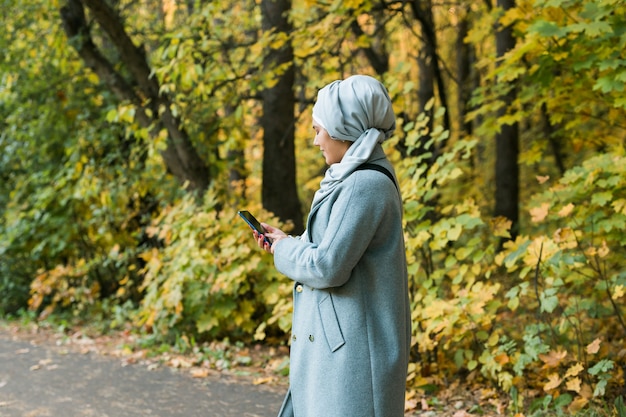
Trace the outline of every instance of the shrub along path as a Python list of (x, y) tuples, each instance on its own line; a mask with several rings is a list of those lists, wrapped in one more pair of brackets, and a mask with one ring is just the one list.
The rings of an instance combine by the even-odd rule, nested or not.
[(40, 332), (26, 332), (0, 324), (0, 417), (24, 417), (55, 416), (71, 417), (86, 416), (109, 417), (254, 417), (275, 417), (281, 404), (284, 388), (281, 384), (254, 384), (254, 378), (227, 375), (223, 372), (210, 372), (198, 367), (194, 373), (192, 367), (182, 363), (178, 367), (160, 366), (158, 360), (150, 363), (129, 355), (112, 355), (95, 348), (96, 344), (92, 339), (82, 338), (67, 342)]

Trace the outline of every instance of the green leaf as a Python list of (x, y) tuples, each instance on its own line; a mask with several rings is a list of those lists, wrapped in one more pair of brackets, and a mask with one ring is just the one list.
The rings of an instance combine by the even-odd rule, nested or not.
[(587, 35), (591, 37), (597, 37), (603, 34), (612, 32), (612, 28), (608, 23), (599, 21), (595, 21), (589, 23), (583, 22), (570, 25), (569, 28), (574, 32), (583, 32)]
[(566, 4), (571, 0), (535, 0), (535, 3), (534, 3), (536, 7), (547, 7), (560, 8), (564, 6), (564, 4)]
[(463, 231), (463, 227), (462, 226), (458, 224), (453, 224), (447, 232), (447, 239), (451, 241), (455, 241), (459, 239), (460, 236)]
[(543, 311), (548, 313), (552, 313), (555, 310), (558, 305), (559, 300), (558, 299), (557, 295), (550, 295), (545, 292), (541, 294), (540, 293), (541, 311)]
[(612, 76), (606, 76), (604, 77), (600, 77), (595, 84), (593, 88), (595, 90), (599, 90), (603, 93), (616, 92), (624, 92), (624, 82), (616, 79)]
[(608, 202), (609, 203), (612, 202), (613, 197), (613, 193), (610, 191), (605, 191), (601, 192), (598, 192), (593, 194), (591, 198), (592, 205), (593, 204), (599, 206), (606, 206)]
[(598, 376), (605, 373), (614, 368), (614, 363), (612, 360), (606, 359), (602, 359), (592, 367), (588, 370), (589, 375)]
[(601, 379), (595, 386), (593, 396), (596, 397), (601, 397), (605, 395), (606, 386), (609, 382), (605, 379)]
[(567, 35), (567, 30), (558, 26), (553, 22), (548, 21), (539, 19), (530, 25), (528, 29), (529, 32), (534, 32), (538, 34), (543, 37), (561, 37)]

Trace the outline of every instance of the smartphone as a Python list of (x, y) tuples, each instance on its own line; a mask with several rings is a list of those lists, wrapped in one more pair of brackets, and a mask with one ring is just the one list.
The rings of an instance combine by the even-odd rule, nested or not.
[[(260, 223), (252, 214), (245, 210), (242, 210), (237, 212), (246, 222), (252, 229), (257, 231), (260, 234), (265, 234), (266, 230), (262, 226)], [(271, 239), (264, 235), (266, 241), (270, 244), (272, 243)]]

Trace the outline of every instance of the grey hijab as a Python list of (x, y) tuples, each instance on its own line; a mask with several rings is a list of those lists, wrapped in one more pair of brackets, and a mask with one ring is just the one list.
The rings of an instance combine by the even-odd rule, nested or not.
[(375, 149), (380, 148), (382, 142), (392, 136), (396, 126), (391, 100), (385, 87), (377, 80), (369, 76), (355, 75), (342, 81), (338, 80), (327, 85), (318, 92), (317, 100), (313, 108), (313, 119), (325, 129), (334, 140), (347, 140), (353, 142), (341, 161), (330, 166), (320, 184), (320, 188), (316, 193), (313, 200), (312, 207), (314, 208), (360, 165), (368, 161)]

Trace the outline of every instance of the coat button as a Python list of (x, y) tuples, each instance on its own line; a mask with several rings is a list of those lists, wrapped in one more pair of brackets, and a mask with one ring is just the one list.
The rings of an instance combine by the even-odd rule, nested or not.
[(303, 286), (300, 284), (299, 283), (296, 287), (296, 292), (301, 293), (303, 290)]
[(297, 338), (295, 334), (292, 335), (292, 340), (295, 341), (296, 341)]
[(309, 339), (311, 343), (312, 342), (314, 341), (314, 336), (313, 335), (309, 335)]

